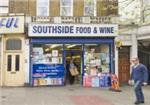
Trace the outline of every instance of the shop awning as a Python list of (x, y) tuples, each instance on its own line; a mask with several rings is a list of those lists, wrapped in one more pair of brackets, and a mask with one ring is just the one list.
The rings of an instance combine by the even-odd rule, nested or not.
[(59, 44), (63, 44), (61, 43), (66, 44), (71, 44), (69, 43), (73, 44), (71, 43), (76, 44), (82, 44), (89, 43), (87, 44), (102, 43), (113, 43), (114, 41), (114, 37), (108, 37), (110, 38), (104, 37), (106, 38), (102, 37), (104, 38), (98, 37), (91, 37), (93, 38), (89, 37), (48, 37), (50, 38), (45, 37), (41, 38), (43, 37), (34, 38), (36, 37), (30, 39), (31, 44), (32, 43), (46, 43)]

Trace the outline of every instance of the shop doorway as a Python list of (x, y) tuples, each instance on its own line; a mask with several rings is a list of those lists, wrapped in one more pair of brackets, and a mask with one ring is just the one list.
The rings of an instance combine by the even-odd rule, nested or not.
[[(66, 44), (65, 47), (65, 69), (66, 67), (65, 72), (65, 84), (67, 85), (71, 84), (69, 85), (77, 84), (81, 84), (82, 82), (82, 45), (80, 44), (81, 45), (75, 44)], [(70, 65), (71, 61), (73, 61), (74, 66), (77, 68), (78, 74), (79, 75), (72, 76), (70, 72), (70, 68), (69, 70), (71, 63)]]
[(130, 47), (125, 46), (120, 49), (119, 50), (119, 62), (118, 60), (119, 64), (119, 82), (122, 84), (127, 84), (129, 79), (130, 69)]

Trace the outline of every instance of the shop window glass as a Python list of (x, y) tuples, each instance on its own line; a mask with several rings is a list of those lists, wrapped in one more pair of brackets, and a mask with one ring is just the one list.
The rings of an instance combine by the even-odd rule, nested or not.
[(91, 45), (85, 45), (84, 60), (84, 70), (85, 70), (84, 72), (89, 75), (97, 75), (99, 73), (104, 72), (102, 73), (106, 72), (108, 73), (110, 68), (109, 67), (110, 61), (109, 50), (109, 46), (108, 44), (104, 44), (96, 45), (98, 44), (95, 44)]
[(84, 16), (96, 16), (96, 0), (84, 0)]
[(9, 1), (7, 0), (0, 0), (0, 13), (8, 13), (8, 11)]
[(33, 45), (32, 53), (33, 59), (32, 59), (34, 64), (40, 63), (53, 64), (62, 64), (62, 51), (63, 45), (59, 44), (46, 44), (42, 45), (38, 44), (34, 44), (36, 45)]
[(64, 70), (63, 57), (63, 45), (61, 44), (33, 44), (32, 53), (32, 72), (33, 86), (54, 85), (63, 85), (64, 75)]
[(49, 0), (37, 0), (37, 16), (49, 16)]
[(7, 70), (10, 71), (11, 71), (12, 67), (11, 69), (12, 65), (12, 57), (13, 56), (9, 55), (7, 57)]
[(17, 55), (15, 57), (15, 70), (18, 71), (19, 71), (20, 65), (20, 57), (21, 56)]
[(73, 0), (60, 0), (60, 15), (63, 16), (72, 16), (73, 14)]
[(22, 44), (20, 39), (8, 39), (6, 42), (6, 50), (21, 50)]

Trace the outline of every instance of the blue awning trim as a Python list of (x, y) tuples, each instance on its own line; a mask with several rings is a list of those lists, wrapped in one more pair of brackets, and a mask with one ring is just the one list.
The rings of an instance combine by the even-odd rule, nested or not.
[(43, 37), (45, 38), (39, 37), (41, 38), (37, 37), (39, 38), (31, 38), (30, 42), (33, 43), (41, 43), (42, 44), (46, 43), (59, 44), (63, 44), (61, 43), (66, 44), (86, 44), (86, 43), (90, 44), (94, 43), (92, 44), (97, 43), (113, 43), (114, 42), (114, 38), (109, 37), (111, 38), (106, 38), (92, 37), (47, 37), (49, 38)]

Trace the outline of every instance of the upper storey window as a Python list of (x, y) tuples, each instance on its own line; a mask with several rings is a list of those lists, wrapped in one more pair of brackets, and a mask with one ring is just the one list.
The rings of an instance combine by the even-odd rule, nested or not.
[(8, 0), (0, 0), (0, 13), (8, 13), (8, 8), (9, 4)]
[(37, 16), (49, 16), (49, 0), (37, 0)]
[(96, 0), (84, 0), (84, 16), (96, 16)]
[(60, 16), (73, 16), (73, 0), (60, 0)]

